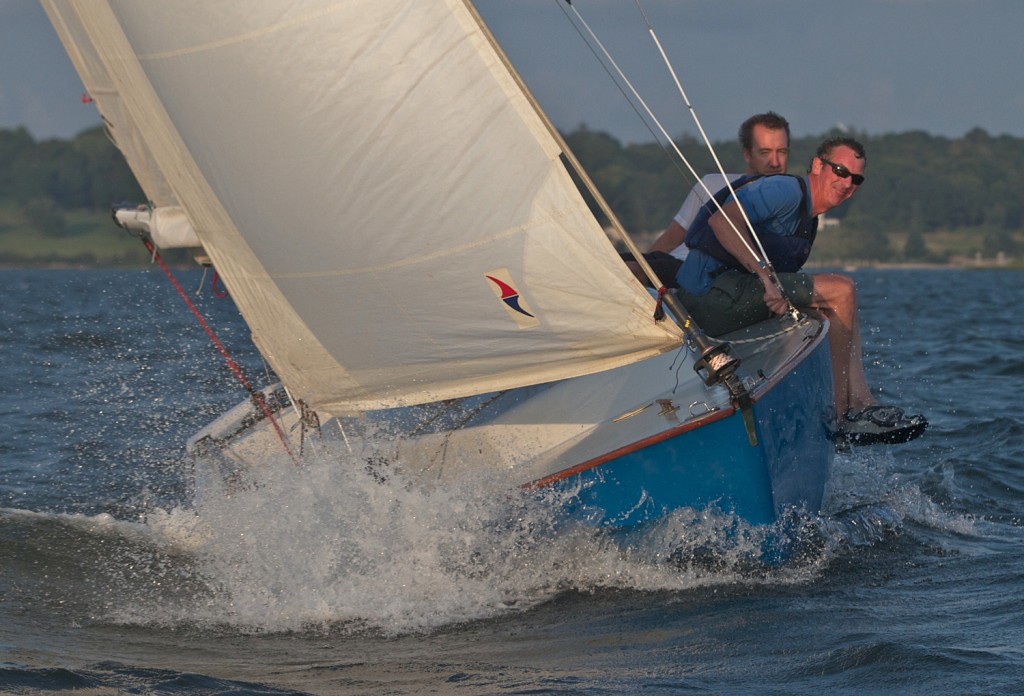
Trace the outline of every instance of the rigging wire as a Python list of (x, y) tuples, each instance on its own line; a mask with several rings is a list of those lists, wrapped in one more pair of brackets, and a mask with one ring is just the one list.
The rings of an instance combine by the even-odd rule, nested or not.
[[(691, 175), (704, 189), (710, 199), (714, 200), (714, 192), (708, 189), (695, 169), (673, 140), (652, 110), (630, 81), (603, 43), (570, 0), (564, 0), (572, 9), (575, 16), (600, 51), (623, 83), (628, 87), (633, 97), (640, 105), (651, 121), (658, 129), (663, 137), (671, 146), (679, 159), (687, 168)], [(714, 156), (714, 152), (705, 135), (705, 141)], [(747, 245), (748, 250), (756, 256), (756, 252)], [(738, 230), (733, 226), (734, 231), (739, 234)], [(722, 206), (716, 202), (720, 210)], [(715, 155), (716, 164), (718, 161)]]
[[(632, 100), (624, 94), (650, 131), (652, 122), (656, 126), (661, 135), (674, 149), (678, 158), (687, 168), (691, 176), (699, 182), (701, 178), (689, 161), (681, 152), (648, 105), (633, 85), (600, 39), (576, 8), (570, 0), (565, 0), (566, 4), (570, 7), (578, 22), (585, 29), (594, 45), (588, 44), (589, 49), (601, 63), (605, 70), (622, 91), (622, 83), (626, 86), (633, 97), (646, 114), (646, 119), (640, 114)], [(595, 45), (603, 56), (603, 60), (596, 50)], [(578, 33), (587, 41), (577, 26)], [(660, 140), (657, 134), (654, 134), (656, 139)], [(713, 196), (713, 192), (709, 192), (709, 196)], [(614, 70), (614, 76), (609, 66)], [(618, 80), (614, 79), (617, 74)]]
[[(684, 179), (691, 179), (693, 173), (686, 172), (680, 164), (679, 159), (672, 156), (659, 134), (625, 89), (620, 81), (597, 52), (595, 48), (587, 38), (562, 5), (562, 1), (571, 6), (571, 0), (555, 0), (556, 4), (563, 13), (570, 24), (580, 37), (584, 44), (591, 52), (598, 63), (626, 101), (652, 137), (658, 144), (662, 151)], [(668, 142), (672, 142), (670, 137)]]
[[(685, 104), (700, 134), (720, 173), (723, 177), (731, 194), (735, 197), (735, 191), (726, 174), (724, 167), (720, 161), (681, 83), (675, 70), (653, 28), (639, 0), (634, 1), (647, 27), (649, 33)], [(742, 206), (738, 206), (746, 225), (758, 247), (763, 259), (770, 265), (770, 261), (747, 216), (746, 212)], [(747, 249), (753, 253), (753, 249), (743, 240)], [(712, 198), (714, 194), (705, 187), (705, 190)]]
[[(734, 200), (752, 239), (756, 244), (760, 253), (760, 257), (753, 250), (740, 232), (724, 212), (716, 200), (716, 205), (746, 248), (766, 271), (770, 279), (785, 299), (790, 313), (794, 319), (798, 319), (798, 313), (784, 291), (771, 263), (771, 261), (750, 221), (745, 209), (738, 201), (735, 190), (724, 169), (681, 83), (675, 70), (664, 49), (639, 0), (634, 0), (636, 5), (660, 54), (664, 63), (670, 74), (708, 149)], [(714, 198), (701, 179), (701, 184), (710, 197)]]
[[(714, 193), (707, 186), (656, 116), (622, 70), (611, 54), (570, 0), (564, 0), (611, 66), (653, 123), (673, 149), (678, 157), (718, 209), (722, 212), (722, 206), (714, 197)], [(732, 194), (735, 195), (735, 191), (725, 175), (725, 171), (696, 114), (662, 46), (639, 1), (635, 0), (637, 6), (652, 38), (678, 89), (707, 147)], [(723, 214), (725, 221), (735, 233), (742, 244), (762, 268), (766, 270), (771, 281), (780, 291), (786, 301), (792, 315), (796, 316), (797, 312), (784, 292), (767, 255), (742, 206), (738, 206), (750, 236), (757, 244), (758, 252), (751, 246), (747, 239), (729, 217)], [(644, 120), (649, 130), (651, 126)], [(597, 55), (595, 48), (590, 49)], [(606, 64), (605, 71), (610, 72)]]

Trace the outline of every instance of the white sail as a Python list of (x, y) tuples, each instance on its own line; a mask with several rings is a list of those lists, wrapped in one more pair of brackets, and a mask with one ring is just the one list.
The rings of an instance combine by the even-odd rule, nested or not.
[[(639, 361), (679, 345), (680, 332), (672, 322), (652, 322), (654, 302), (623, 265), (559, 160), (560, 149), (469, 7), (461, 0), (316, 0), (227, 3), (204, 0), (42, 0), (81, 74), (109, 120), (132, 132), (132, 143), (116, 138), (149, 195), (182, 207), (251, 328), (255, 342), (292, 394), (323, 411), (337, 413), (441, 400), (582, 375)], [(171, 196), (143, 179), (153, 161)], [(105, 104), (124, 108), (112, 117)]]

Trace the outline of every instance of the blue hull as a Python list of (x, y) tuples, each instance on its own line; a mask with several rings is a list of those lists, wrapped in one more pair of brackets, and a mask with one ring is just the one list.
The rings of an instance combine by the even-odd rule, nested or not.
[[(760, 326), (754, 336), (736, 336), (745, 354), (737, 375), (749, 385), (757, 445), (750, 445), (744, 416), (729, 403), (727, 391), (721, 385), (708, 389), (677, 355), (666, 354), (654, 360), (584, 377), (464, 401), (455, 416), (471, 415), (451, 428), (452, 417), (438, 419), (414, 407), (381, 414), (379, 422), (360, 418), (321, 428), (320, 447), (351, 457), (350, 441), (337, 439), (340, 432), (357, 442), (376, 443), (381, 428), (419, 431), (401, 442), (405, 450), (371, 449), (367, 462), (408, 461), (421, 467), (419, 474), (433, 478), (456, 477), (485, 463), (504, 469), (497, 488), (503, 491), (511, 470), (528, 490), (552, 490), (569, 493), (568, 517), (593, 525), (630, 529), (684, 508), (700, 512), (712, 506), (757, 525), (769, 524), (793, 507), (813, 512), (820, 507), (835, 450), (829, 431), (834, 420), (827, 329), (816, 321), (788, 332), (781, 321)], [(210, 459), (234, 477), (240, 464), (280, 447), (276, 435), (250, 401), (243, 402), (192, 438), (188, 451), (200, 455), (207, 452), (230, 453)], [(294, 437), (293, 451), (302, 451), (298, 414), (282, 408), (280, 428)], [(286, 395), (271, 400), (267, 401), (286, 404)], [(549, 460), (544, 459), (550, 450), (558, 454)]]
[(833, 419), (831, 372), (827, 341), (821, 341), (798, 365), (774, 384), (755, 394), (754, 412), (758, 446), (751, 445), (739, 410), (660, 442), (638, 443), (632, 451), (574, 474), (557, 484), (579, 489), (571, 516), (604, 526), (629, 527), (648, 522), (678, 508), (704, 509), (711, 505), (754, 524), (771, 524), (784, 510), (796, 508), (813, 512), (819, 510), (835, 450), (829, 429)]

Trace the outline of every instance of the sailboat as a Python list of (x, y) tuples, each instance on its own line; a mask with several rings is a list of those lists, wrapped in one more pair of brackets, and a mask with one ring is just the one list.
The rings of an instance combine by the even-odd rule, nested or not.
[(162, 3), (131, 0), (41, 0), (108, 129), (149, 199), (143, 207), (118, 210), (118, 220), (158, 248), (193, 247), (215, 268), (250, 329), (253, 342), (280, 381), (259, 391), (190, 439), (189, 451), (236, 475), (269, 451), (284, 449), (299, 465), (308, 452), (361, 457), (374, 476), (401, 467), (404, 479), (432, 486), (483, 472), (496, 490), (569, 491), (566, 513), (594, 525), (631, 528), (679, 510), (716, 510), (767, 525), (792, 510), (818, 510), (835, 449), (829, 433), (834, 420), (826, 322), (818, 316), (781, 317), (717, 339), (705, 337), (670, 295), (662, 301), (634, 278), (573, 179), (590, 182), (468, 0), (321, 0), (228, 4), (196, 0)]

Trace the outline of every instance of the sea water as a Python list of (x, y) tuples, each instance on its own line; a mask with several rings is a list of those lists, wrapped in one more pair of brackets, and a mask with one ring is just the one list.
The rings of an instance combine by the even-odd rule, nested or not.
[[(481, 496), (486, 485), (470, 476), (450, 487), (423, 492), (403, 485), (398, 471), (381, 484), (360, 462), (312, 459), (297, 468), (286, 455), (269, 453), (259, 484), (240, 491), (196, 491), (183, 445), (188, 436), (246, 395), (158, 270), (0, 270), (3, 326), (0, 349), (0, 690), (18, 693), (314, 694), (765, 693), (1024, 693), (1024, 546), (1022, 542), (1024, 423), (1016, 391), (1024, 376), (1023, 273), (1018, 271), (856, 270), (867, 373), (880, 401), (927, 414), (932, 424), (922, 439), (902, 446), (855, 449), (838, 457), (822, 513), (785, 530), (796, 536), (798, 553), (780, 567), (750, 561), (761, 532), (719, 515), (671, 518), (626, 545), (585, 529), (553, 529), (558, 501), (530, 496)], [(230, 301), (212, 297), (199, 272), (178, 274), (194, 301), (254, 384), (270, 379)]]

